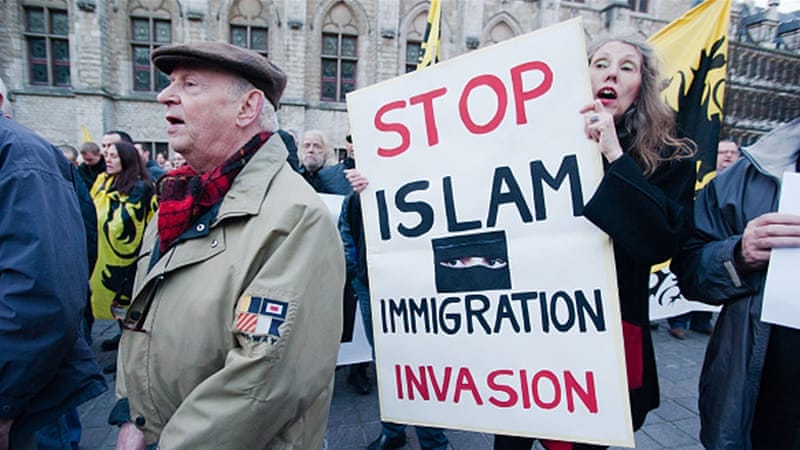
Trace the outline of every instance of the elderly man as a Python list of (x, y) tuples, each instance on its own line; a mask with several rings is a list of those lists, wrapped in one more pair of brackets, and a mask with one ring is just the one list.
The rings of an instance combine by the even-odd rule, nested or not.
[(319, 193), (346, 195), (352, 191), (351, 187), (344, 174), (344, 166), (340, 164), (328, 165), (329, 161), (334, 160), (334, 155), (325, 135), (321, 130), (309, 130), (304, 133), (300, 147), (301, 166), (299, 171), (309, 184)]
[(328, 164), (333, 158), (333, 152), (327, 141), (327, 138), (321, 130), (309, 130), (305, 132), (301, 142), (301, 152), (302, 164), (307, 172), (315, 173)]
[(316, 193), (286, 164), (287, 151), (277, 132), (276, 112), (287, 79), (284, 73), (260, 54), (225, 43), (196, 42), (159, 47), (151, 54), (154, 65), (169, 75), (170, 83), (157, 97), (166, 107), (167, 134), (172, 148), (186, 159), (187, 165), (169, 173), (161, 180), (160, 209), (145, 233), (131, 305), (117, 305), (125, 315), (123, 336), (120, 346), (117, 403), (109, 421), (123, 421), (116, 448), (205, 449), (321, 448), (326, 427), (341, 326), (341, 288), (344, 282), (344, 258), (336, 228)]

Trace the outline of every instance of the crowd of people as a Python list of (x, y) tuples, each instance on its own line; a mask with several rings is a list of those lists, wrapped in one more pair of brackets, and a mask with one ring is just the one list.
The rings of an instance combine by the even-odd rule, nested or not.
[[(354, 320), (362, 320), (370, 346), (373, 342), (368, 272), (360, 193), (369, 182), (357, 169), (352, 136), (345, 134), (346, 155), (340, 162), (324, 132), (311, 129), (299, 136), (278, 127), (276, 112), (288, 78), (282, 70), (256, 53), (226, 43), (196, 42), (158, 47), (152, 54), (153, 64), (170, 78), (159, 96), (173, 158), (151, 152), (122, 130), (107, 130), (99, 143), (55, 147), (5, 114), (0, 125), (0, 449), (77, 448), (81, 428), (74, 408), (108, 389), (90, 349), (92, 323), (96, 318), (117, 320), (119, 336), (102, 343), (102, 350), (118, 350), (117, 364), (102, 370), (117, 373), (116, 398), (108, 423), (120, 427), (117, 449), (280, 448), (322, 449), (340, 342), (351, 339)], [(669, 319), (671, 336), (684, 340), (687, 328), (711, 336), (699, 385), (702, 444), (710, 449), (800, 449), (800, 362), (790, 354), (800, 343), (800, 331), (760, 321), (761, 299), (771, 248), (800, 246), (800, 217), (776, 212), (781, 173), (800, 171), (800, 118), (777, 130), (742, 152), (734, 141), (719, 141), (717, 178), (695, 194), (695, 143), (677, 136), (673, 113), (661, 98), (657, 57), (648, 43), (615, 37), (590, 45), (588, 60), (593, 101), (574, 113), (583, 116), (585, 137), (596, 143), (604, 164), (604, 176), (583, 209), (584, 216), (613, 239), (633, 428), (638, 429), (660, 400), (648, 305), (649, 268), (670, 258), (685, 297), (723, 307), (714, 325), (710, 313), (692, 313)], [(371, 450), (397, 449), (406, 445), (406, 425), (382, 421), (381, 434), (367, 447)], [(447, 449), (449, 442), (442, 428), (415, 427), (422, 449)], [(362, 395), (371, 391), (366, 362), (351, 366), (347, 381)], [(535, 438), (495, 435), (494, 449), (531, 449)], [(337, 225), (318, 194), (335, 194), (344, 199)], [(595, 445), (542, 440), (547, 449), (600, 449)], [(7, 113), (6, 89), (0, 82), (0, 109)]]

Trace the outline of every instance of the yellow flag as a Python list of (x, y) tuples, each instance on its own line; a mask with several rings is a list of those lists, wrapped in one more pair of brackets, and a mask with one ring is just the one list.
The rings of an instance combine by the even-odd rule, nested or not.
[(81, 126), (82, 138), (82, 143), (90, 142), (94, 142), (93, 138), (92, 137), (89, 132), (88, 128), (86, 124), (82, 124)]
[(430, 7), (425, 34), (421, 46), (422, 51), (419, 62), (417, 65), (417, 71), (435, 63), (439, 61), (441, 30), (441, 5), (439, 0), (432, 0)]
[[(732, 0), (706, 0), (667, 25), (648, 39), (656, 49), (661, 59), (661, 71), (669, 83), (662, 91), (664, 98), (675, 112), (679, 135), (692, 139), (697, 145), (696, 165), (697, 175), (694, 189), (699, 190), (715, 175), (717, 149), (721, 127), (728, 47), (728, 30)], [(660, 280), (668, 279), (668, 261), (650, 268)], [(656, 292), (651, 287), (651, 303)], [(661, 304), (661, 293), (656, 301)]]
[(707, 181), (706, 175), (716, 169), (716, 155), (722, 121), (722, 114), (728, 52), (728, 32), (732, 0), (706, 0), (665, 26), (648, 40), (657, 50), (661, 58), (662, 72), (670, 82), (663, 92), (665, 100), (677, 113), (677, 122), (680, 134), (694, 140), (698, 147), (698, 182)]

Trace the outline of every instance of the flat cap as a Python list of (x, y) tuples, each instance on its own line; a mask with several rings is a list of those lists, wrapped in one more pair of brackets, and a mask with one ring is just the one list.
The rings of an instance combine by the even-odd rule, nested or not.
[(171, 73), (176, 65), (180, 63), (190, 63), (215, 66), (241, 76), (249, 81), (257, 88), (263, 91), (266, 97), (277, 110), (280, 98), (286, 86), (287, 78), (284, 72), (259, 53), (224, 42), (195, 41), (182, 44), (177, 44), (158, 47), (151, 53), (151, 60), (157, 68), (167, 74)]

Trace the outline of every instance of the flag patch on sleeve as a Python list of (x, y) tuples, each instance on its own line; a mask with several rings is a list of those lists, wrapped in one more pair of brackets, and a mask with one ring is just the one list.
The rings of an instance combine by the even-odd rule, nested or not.
[(259, 336), (276, 338), (280, 338), (280, 334), (279, 327), (285, 322), (289, 303), (262, 297), (257, 297), (246, 295), (239, 300), (236, 316), (235, 327), (238, 332), (255, 337)]

